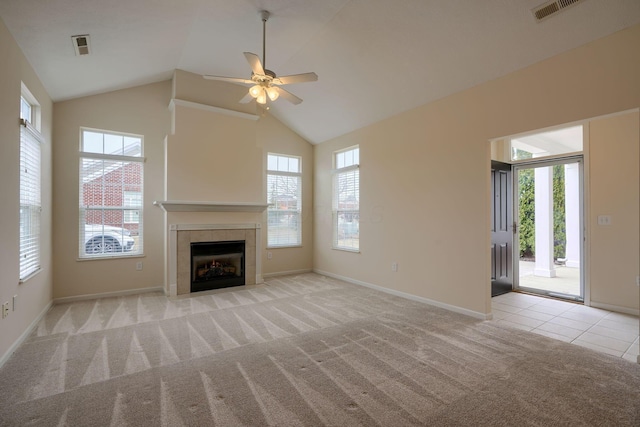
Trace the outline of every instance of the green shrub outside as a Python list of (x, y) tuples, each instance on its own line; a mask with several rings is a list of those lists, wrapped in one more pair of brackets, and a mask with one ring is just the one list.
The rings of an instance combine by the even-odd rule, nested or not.
[[(519, 195), (519, 246), (520, 258), (529, 259), (535, 259), (535, 178), (534, 168), (520, 170), (518, 175)], [(566, 244), (565, 207), (565, 192), (564, 165), (557, 165), (553, 167), (553, 195), (554, 217), (554, 259), (565, 258)]]

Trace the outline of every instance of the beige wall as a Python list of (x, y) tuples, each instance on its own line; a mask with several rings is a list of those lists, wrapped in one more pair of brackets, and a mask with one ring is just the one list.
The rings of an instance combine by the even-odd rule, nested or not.
[[(173, 117), (174, 133), (167, 138), (166, 200), (173, 200), (229, 203), (234, 202), (266, 203), (266, 157), (269, 152), (301, 156), (303, 165), (303, 247), (270, 250), (273, 258), (268, 261), (266, 245), (267, 239), (266, 214), (227, 212), (199, 213), (182, 212), (167, 214), (167, 224), (203, 224), (262, 223), (262, 274), (308, 270), (312, 269), (313, 179), (313, 149), (309, 143), (286, 127), (269, 113), (259, 109), (257, 116), (255, 104), (239, 104), (238, 100), (244, 96), (247, 90), (239, 86), (221, 84), (178, 69), (173, 78), (174, 98), (199, 104), (176, 104)], [(233, 115), (230, 111), (252, 114), (252, 117)], [(227, 111), (208, 109), (208, 106), (222, 108)]]
[(240, 85), (234, 85), (219, 81), (205, 79), (200, 75), (180, 70), (175, 70), (173, 81), (173, 97), (179, 99), (205, 105), (210, 105), (230, 110), (252, 114), (256, 113), (256, 103), (239, 103), (239, 100), (243, 98), (247, 93), (247, 89)]
[[(11, 311), (8, 317), (0, 320), (0, 364), (12, 346), (45, 309), (52, 298), (51, 227), (52, 205), (51, 174), (51, 156), (52, 102), (45, 90), (2, 21), (0, 20), (0, 100), (0, 201), (0, 282), (0, 303), (9, 302), (11, 308), (12, 296), (17, 295), (16, 311)], [(20, 128), (19, 123), (21, 82), (25, 83), (31, 93), (35, 96), (41, 107), (41, 132), (44, 138), (42, 149), (42, 217), (41, 272), (24, 283), (19, 285), (19, 184)]]
[(493, 160), (505, 163), (512, 163), (510, 149), (510, 144), (508, 139), (499, 139), (491, 141), (490, 147), (491, 153), (491, 160)]
[(175, 134), (168, 137), (167, 152), (167, 200), (233, 202), (263, 202), (264, 197), (262, 190), (262, 151), (256, 144), (256, 121), (188, 107), (175, 106)]
[[(164, 198), (164, 139), (169, 130), (170, 118), (168, 107), (171, 93), (171, 83), (167, 81), (118, 91), (61, 102), (55, 104), (53, 169), (55, 202), (53, 219), (54, 231), (54, 298), (114, 292), (163, 286), (164, 257), (163, 218), (162, 211), (152, 205), (152, 201)], [(143, 216), (144, 238), (144, 257), (91, 260), (78, 261), (79, 203), (78, 199), (79, 177), (79, 136), (81, 127), (86, 127), (144, 135), (144, 212)], [(135, 266), (138, 261), (143, 261), (143, 271), (136, 271)]]
[[(626, 30), (495, 80), (315, 146), (315, 235), (314, 269), (448, 304), (479, 314), (490, 313), (489, 246), (489, 190), (490, 139), (636, 108), (640, 105), (640, 25)], [(331, 155), (334, 150), (360, 144), (361, 221), (360, 228), (360, 254), (331, 250)], [(616, 234), (618, 247), (607, 246), (616, 260), (613, 264), (596, 250), (591, 252), (590, 272), (598, 271), (591, 286), (592, 302), (638, 310), (639, 297), (633, 280), (638, 272), (638, 232)], [(590, 165), (595, 172), (593, 179), (604, 179), (607, 183), (639, 180), (639, 155), (631, 155), (624, 161), (625, 167), (610, 175), (609, 167), (637, 142), (637, 124), (626, 131), (624, 142), (610, 138), (592, 138)], [(638, 217), (638, 193), (611, 192), (610, 186), (594, 185), (589, 195), (594, 213), (609, 211), (607, 198), (613, 198), (617, 207), (613, 215), (628, 224), (627, 214), (621, 212), (623, 206), (630, 210), (628, 215)], [(390, 272), (393, 260), (399, 263), (398, 273)], [(600, 237), (599, 231), (593, 231), (594, 246)]]
[[(588, 267), (592, 303), (603, 308), (620, 307), (638, 309), (638, 288), (635, 284), (635, 276), (640, 274), (638, 265), (640, 258), (640, 175), (638, 164), (640, 157), (640, 114), (636, 112), (593, 120), (589, 123), (589, 183), (590, 191), (588, 215), (590, 236), (588, 245), (591, 262)], [(596, 219), (600, 215), (611, 215), (611, 226), (599, 226)]]

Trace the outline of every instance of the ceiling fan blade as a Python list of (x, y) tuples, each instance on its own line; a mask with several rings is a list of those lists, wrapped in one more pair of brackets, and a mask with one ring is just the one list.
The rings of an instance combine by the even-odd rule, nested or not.
[(255, 99), (248, 93), (238, 102), (245, 104), (250, 102)]
[(230, 77), (218, 76), (208, 75), (204, 75), (203, 78), (213, 80), (225, 81), (227, 82), (245, 84), (256, 84), (251, 80), (240, 78)]
[(274, 84), (282, 85), (300, 83), (316, 81), (318, 80), (317, 74), (313, 72), (309, 72), (311, 73), (307, 73), (292, 75), (278, 77), (273, 80)]
[(295, 105), (301, 104), (303, 100), (284, 89), (279, 87), (274, 87), (278, 92), (281, 97), (294, 104)]
[(245, 57), (247, 60), (254, 74), (263, 75), (265, 75), (265, 72), (260, 60), (258, 56), (255, 54), (248, 52), (244, 52)]

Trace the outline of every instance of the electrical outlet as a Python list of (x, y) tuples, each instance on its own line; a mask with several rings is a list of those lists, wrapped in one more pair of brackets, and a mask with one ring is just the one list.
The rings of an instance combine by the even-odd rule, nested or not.
[(143, 270), (143, 261), (142, 263), (141, 261), (136, 263), (136, 270), (139, 271)]
[(2, 306), (2, 317), (3, 319), (7, 317), (9, 314), (9, 303), (7, 300)]
[(269, 251), (267, 253), (267, 259), (270, 260), (272, 259), (272, 253), (273, 252)]
[(398, 263), (396, 262), (392, 262), (391, 267), (392, 272), (397, 272), (398, 270)]

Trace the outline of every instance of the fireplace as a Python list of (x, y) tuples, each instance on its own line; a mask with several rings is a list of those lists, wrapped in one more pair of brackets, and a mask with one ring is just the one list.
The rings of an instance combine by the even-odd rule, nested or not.
[[(192, 293), (191, 287), (193, 262), (191, 258), (192, 244), (197, 243), (231, 243), (244, 241), (244, 260), (242, 265), (244, 281), (240, 284), (233, 284), (227, 286), (252, 285), (262, 282), (260, 251), (261, 237), (260, 233), (261, 229), (259, 223), (236, 223), (232, 224), (169, 224), (169, 246), (168, 250), (169, 260), (168, 270), (169, 286), (169, 295), (174, 296)], [(229, 253), (239, 253), (243, 251), (233, 250)], [(215, 270), (208, 275), (215, 275)], [(219, 264), (218, 268), (225, 268)], [(231, 270), (227, 266), (227, 273)]]
[(196, 292), (245, 285), (245, 240), (241, 241), (207, 242), (191, 242), (191, 292)]

